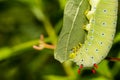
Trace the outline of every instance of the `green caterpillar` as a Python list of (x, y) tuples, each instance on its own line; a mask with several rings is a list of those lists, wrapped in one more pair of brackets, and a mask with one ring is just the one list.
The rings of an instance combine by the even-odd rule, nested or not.
[(111, 48), (115, 33), (116, 29), (117, 15), (118, 4), (118, 0), (89, 0), (91, 6), (91, 10), (87, 13), (86, 17), (87, 17), (89, 21), (89, 25), (88, 23), (85, 28), (88, 32), (88, 34), (84, 43), (84, 44), (81, 45), (79, 49), (76, 50), (76, 49), (70, 54), (71, 60), (75, 62), (76, 64), (80, 66), (80, 68), (85, 67), (91, 67), (96, 66), (96, 64), (100, 63), (107, 55), (110, 49)]

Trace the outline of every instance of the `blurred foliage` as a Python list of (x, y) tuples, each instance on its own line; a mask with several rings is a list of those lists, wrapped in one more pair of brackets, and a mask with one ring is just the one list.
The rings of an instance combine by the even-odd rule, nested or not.
[[(53, 54), (54, 51), (49, 49), (45, 49), (41, 51), (37, 51), (32, 48), (32, 46), (39, 43), (39, 36), (40, 34), (44, 34), (46, 42), (55, 45), (62, 26), (63, 14), (64, 6), (66, 2), (65, 0), (0, 0), (0, 80), (118, 80), (120, 77), (120, 63), (118, 62), (112, 62), (104, 60), (104, 61), (99, 64), (99, 67), (96, 74), (92, 74), (90, 70), (91, 69), (86, 69), (80, 73), (82, 74), (78, 76), (77, 71), (78, 67), (72, 63), (70, 62), (66, 62), (62, 64), (54, 59)], [(120, 58), (120, 47), (119, 49), (120, 43), (120, 26), (119, 28), (120, 22), (120, 11), (119, 9), (118, 20), (117, 31), (113, 46), (110, 52), (109, 56), (118, 57)]]

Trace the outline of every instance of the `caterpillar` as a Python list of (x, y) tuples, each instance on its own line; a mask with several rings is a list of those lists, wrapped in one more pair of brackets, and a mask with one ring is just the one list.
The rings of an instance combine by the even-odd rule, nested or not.
[[(79, 48), (79, 50), (77, 47), (77, 50), (75, 49), (74, 48), (72, 52), (71, 52), (69, 56), (70, 56), (71, 60), (76, 63), (80, 67), (78, 71), (79, 72), (81, 68), (86, 67), (96, 67), (97, 69), (97, 64), (98, 64), (106, 57), (108, 53), (111, 48), (115, 33), (116, 29), (117, 15), (118, 4), (118, 0), (89, 0), (89, 2), (91, 6), (91, 8), (86, 15), (87, 19), (88, 17), (89, 22), (85, 27), (85, 31), (86, 29), (88, 33), (85, 41), (84, 44), (82, 44)], [(93, 71), (94, 73), (94, 70)]]

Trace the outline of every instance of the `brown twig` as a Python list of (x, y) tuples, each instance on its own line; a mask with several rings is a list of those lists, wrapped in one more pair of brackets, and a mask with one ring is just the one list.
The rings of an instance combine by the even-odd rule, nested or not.
[(117, 61), (120, 61), (120, 58), (108, 57), (107, 57), (104, 59), (111, 61), (115, 61), (113, 62)]
[[(45, 43), (44, 38), (44, 36), (42, 35), (40, 35), (40, 39), (39, 44), (38, 46), (34, 45), (33, 48), (37, 50), (43, 50), (45, 48), (51, 49), (55, 49), (55, 47), (56, 46)], [(116, 61), (120, 61), (120, 58), (108, 57), (104, 58), (109, 61), (114, 61), (115, 62)]]
[(40, 39), (39, 44), (38, 46), (34, 45), (33, 48), (37, 50), (43, 50), (45, 48), (51, 49), (55, 49), (55, 47), (56, 46), (45, 43), (44, 38), (44, 36), (42, 35), (40, 35)]

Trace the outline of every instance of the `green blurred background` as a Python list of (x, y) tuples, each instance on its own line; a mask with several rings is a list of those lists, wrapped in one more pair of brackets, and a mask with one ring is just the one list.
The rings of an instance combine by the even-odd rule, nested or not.
[[(59, 62), (55, 60), (53, 55), (54, 51), (49, 49), (45, 49), (41, 51), (37, 51), (32, 48), (32, 46), (38, 44), (39, 42), (39, 38), (40, 34), (44, 34), (46, 42), (55, 45), (59, 34), (62, 27), (63, 13), (66, 0), (0, 0), (0, 80), (119, 80), (120, 78), (120, 62), (112, 62), (104, 60), (104, 61), (100, 63), (99, 68), (96, 74), (92, 74), (90, 70), (92, 69), (83, 69), (85, 70), (81, 72), (81, 75), (78, 75), (77, 72), (78, 67), (74, 64), (70, 62), (66, 62), (62, 64)], [(120, 31), (118, 26), (120, 23), (119, 18), (118, 20), (117, 31), (115, 39), (114, 44), (110, 52), (109, 56), (116, 57), (120, 57)]]

